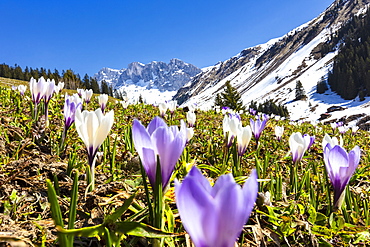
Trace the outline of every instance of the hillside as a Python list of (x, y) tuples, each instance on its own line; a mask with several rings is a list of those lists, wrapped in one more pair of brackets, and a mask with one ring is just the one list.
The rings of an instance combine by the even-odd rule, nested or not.
[[(354, 16), (365, 12), (370, 2), (369, 0), (361, 0), (357, 1), (351, 0), (337, 0), (316, 18), (300, 26), (281, 37), (273, 39), (266, 43), (246, 49), (226, 61), (219, 63), (193, 78), (190, 82), (178, 91), (174, 98), (184, 105), (196, 103), (203, 109), (212, 108), (215, 95), (222, 91), (226, 81), (230, 81), (232, 85), (241, 93), (243, 102), (248, 105), (252, 101), (263, 102), (270, 99), (277, 103), (283, 104), (287, 106), (292, 119), (319, 120), (325, 117), (329, 120), (338, 120), (344, 116), (348, 116), (364, 112), (364, 107), (368, 106), (368, 98), (361, 102), (356, 99), (352, 100), (344, 100), (330, 89), (323, 94), (316, 94), (316, 86), (319, 81), (327, 79), (329, 71), (333, 69), (333, 62), (338, 53), (340, 41), (329, 51), (324, 52), (323, 47), (332, 37), (343, 26)], [(295, 84), (300, 80), (307, 95), (305, 100), (295, 101)], [(328, 108), (334, 105), (342, 107), (343, 111), (339, 112), (328, 112)]]

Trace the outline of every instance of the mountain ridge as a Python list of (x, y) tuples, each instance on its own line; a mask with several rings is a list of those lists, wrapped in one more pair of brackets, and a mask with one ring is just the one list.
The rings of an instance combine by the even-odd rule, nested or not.
[[(173, 58), (167, 63), (159, 61), (153, 61), (147, 64), (145, 64), (138, 62), (132, 62), (126, 68), (118, 70), (116, 69), (104, 68), (94, 75), (100, 84), (104, 80), (114, 89), (120, 91), (124, 91), (132, 97), (138, 99), (140, 95), (148, 102), (152, 103), (151, 96), (145, 97), (147, 91), (155, 91), (158, 95), (158, 97), (166, 97), (162, 100), (169, 100), (176, 92), (180, 88), (189, 81), (192, 77), (201, 72), (202, 70), (191, 64), (186, 63), (179, 59)], [(173, 95), (169, 99), (169, 94)]]
[[(370, 0), (336, 0), (330, 6), (317, 17), (296, 28), (279, 38), (273, 39), (266, 43), (245, 49), (238, 54), (225, 61), (221, 62), (196, 76), (184, 87), (180, 89), (174, 97), (178, 102), (184, 106), (188, 104), (196, 103), (202, 108), (211, 108), (216, 94), (222, 91), (226, 81), (230, 81), (233, 86), (239, 91), (245, 104), (252, 101), (262, 102), (272, 98), (275, 102), (287, 105), (293, 114), (295, 119), (304, 119), (306, 114), (312, 119), (318, 119), (326, 110), (321, 109), (320, 105), (328, 104), (322, 96), (314, 94), (317, 82), (326, 77), (332, 67), (333, 59), (337, 54), (340, 40), (334, 49), (327, 52), (322, 52), (322, 46), (331, 39), (335, 32), (353, 16), (362, 13), (368, 9)], [(296, 80), (301, 80), (305, 90), (309, 96), (304, 107), (304, 114), (296, 114), (297, 102), (294, 101), (294, 84)], [(309, 112), (309, 105), (318, 105), (317, 111)]]

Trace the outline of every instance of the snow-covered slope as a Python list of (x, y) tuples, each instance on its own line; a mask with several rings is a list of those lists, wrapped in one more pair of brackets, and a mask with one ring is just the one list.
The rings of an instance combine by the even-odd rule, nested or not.
[(146, 103), (152, 104), (169, 100), (174, 96), (178, 89), (188, 82), (192, 77), (201, 72), (201, 70), (195, 66), (184, 62), (178, 59), (171, 59), (169, 63), (155, 61), (148, 64), (144, 64), (137, 62), (130, 63), (127, 69), (116, 70), (108, 68), (101, 69), (95, 76), (99, 83), (104, 80), (112, 86), (114, 90), (125, 92), (131, 101), (136, 101), (141, 96)]
[[(230, 81), (232, 85), (241, 93), (243, 102), (248, 105), (252, 100), (260, 103), (270, 99), (277, 103), (286, 105), (293, 120), (299, 119), (316, 120), (328, 117), (327, 119), (338, 119), (343, 116), (363, 113), (370, 104), (368, 98), (364, 101), (360, 102), (356, 100), (347, 101), (342, 99), (337, 95), (329, 90), (322, 94), (316, 93), (316, 86), (319, 81), (326, 78), (333, 65), (333, 58), (339, 53), (335, 48), (331, 52), (323, 54), (320, 48), (352, 15), (361, 13), (369, 6), (370, 0), (337, 0), (318, 17), (311, 21), (293, 30), (282, 37), (271, 40), (267, 43), (246, 49), (237, 55), (206, 70), (196, 76), (185, 86), (179, 90), (175, 97), (184, 106), (190, 104), (197, 103), (199, 107), (205, 109), (213, 107), (215, 95), (222, 91), (226, 81)], [(308, 99), (295, 101), (295, 88), (297, 80), (301, 81)], [(342, 106), (341, 111), (328, 112), (328, 108), (334, 105)]]

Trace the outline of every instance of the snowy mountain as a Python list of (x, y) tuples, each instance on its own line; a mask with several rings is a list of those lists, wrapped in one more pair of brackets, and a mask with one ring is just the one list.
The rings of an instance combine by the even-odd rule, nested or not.
[[(232, 85), (241, 93), (243, 102), (248, 105), (252, 100), (261, 103), (271, 99), (275, 102), (287, 106), (292, 119), (318, 120), (325, 117), (329, 120), (343, 120), (343, 116), (347, 117), (357, 114), (362, 114), (366, 111), (370, 112), (370, 101), (369, 97), (360, 103), (358, 99), (352, 100), (345, 100), (329, 90), (322, 94), (316, 93), (316, 86), (319, 81), (326, 78), (333, 65), (333, 59), (338, 53), (338, 49), (343, 41), (339, 41), (330, 52), (323, 52), (322, 46), (328, 43), (336, 33), (352, 16), (365, 13), (369, 6), (370, 0), (335, 0), (320, 16), (293, 30), (279, 38), (273, 39), (264, 44), (258, 45), (244, 50), (235, 56), (225, 61), (220, 62), (197, 75), (193, 79), (180, 89), (174, 97), (183, 106), (190, 104), (197, 103), (199, 107), (205, 109), (213, 107), (215, 96), (222, 91), (226, 81), (230, 81)], [(298, 80), (302, 83), (307, 96), (305, 100), (295, 100), (295, 87)]]
[(148, 64), (144, 64), (137, 62), (130, 63), (126, 69), (117, 70), (108, 68), (103, 68), (94, 76), (98, 81), (100, 83), (104, 80), (112, 86), (114, 90), (125, 91), (129, 98), (135, 101), (141, 96), (146, 103), (158, 103), (166, 100), (170, 100), (177, 90), (190, 81), (191, 78), (201, 72), (201, 70), (195, 66), (184, 62), (178, 59), (171, 59), (169, 63), (154, 61)]

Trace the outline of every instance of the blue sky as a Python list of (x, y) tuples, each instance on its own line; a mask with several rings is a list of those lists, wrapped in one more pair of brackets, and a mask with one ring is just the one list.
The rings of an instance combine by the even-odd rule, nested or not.
[(235, 55), (245, 48), (264, 43), (273, 38), (280, 37), (296, 27), (316, 17), (331, 4), (334, 0), (262, 0), (258, 1), (242, 0), (203, 0), (174, 0), (170, 1), (158, 0), (115, 0), (64, 1), (48, 0), (0, 0), (0, 62), (13, 66), (17, 64), (23, 68), (27, 66), (34, 68), (58, 69), (59, 71), (71, 69), (83, 77), (86, 73), (91, 76), (104, 67), (117, 69), (126, 68), (129, 63), (136, 61), (143, 63), (154, 61), (168, 62), (172, 58), (178, 58), (201, 68), (213, 65), (219, 61), (223, 61)]

